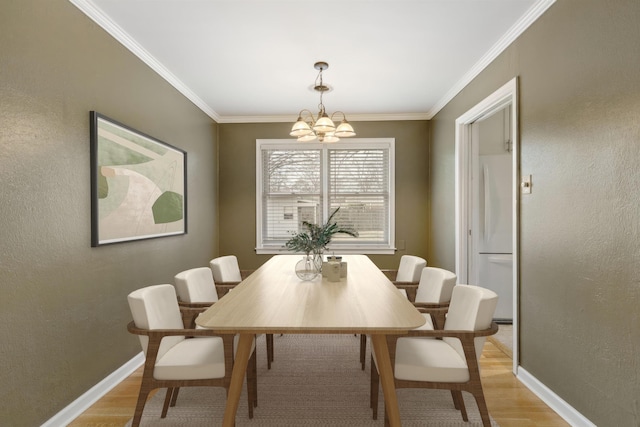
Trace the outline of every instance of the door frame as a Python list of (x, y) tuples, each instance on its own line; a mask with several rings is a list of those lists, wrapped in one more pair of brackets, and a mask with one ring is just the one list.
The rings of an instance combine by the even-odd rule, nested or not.
[(470, 195), (472, 154), (471, 149), (471, 124), (485, 116), (490, 115), (510, 104), (511, 108), (511, 119), (512, 163), (513, 229), (512, 237), (513, 241), (513, 373), (517, 374), (519, 357), (518, 346), (518, 335), (519, 267), (519, 185), (520, 175), (519, 162), (518, 115), (518, 81), (516, 76), (454, 121), (455, 123), (455, 232), (456, 244), (455, 249), (456, 273), (458, 277), (459, 283), (468, 283), (468, 274), (469, 232), (471, 228), (471, 220), (469, 199)]

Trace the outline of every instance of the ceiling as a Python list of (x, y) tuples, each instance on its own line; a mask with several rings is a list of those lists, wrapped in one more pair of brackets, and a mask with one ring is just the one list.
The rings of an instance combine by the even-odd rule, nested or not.
[(69, 0), (150, 66), (212, 118), (220, 123), (241, 122), (293, 121), (303, 107), (316, 113), (320, 95), (311, 89), (319, 72), (313, 67), (316, 61), (326, 61), (330, 66), (323, 74), (323, 81), (333, 89), (322, 98), (328, 113), (338, 110), (345, 112), (349, 120), (429, 119), (550, 6), (555, 0), (196, 0)]

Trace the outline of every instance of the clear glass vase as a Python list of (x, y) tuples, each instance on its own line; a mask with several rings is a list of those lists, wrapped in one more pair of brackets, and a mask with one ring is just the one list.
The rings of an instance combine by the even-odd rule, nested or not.
[(296, 274), (300, 279), (305, 281), (312, 280), (316, 277), (319, 273), (313, 254), (309, 254), (304, 256), (301, 260), (296, 263), (295, 270)]
[(318, 274), (322, 274), (323, 258), (323, 249), (321, 248), (313, 251), (313, 257), (316, 269)]

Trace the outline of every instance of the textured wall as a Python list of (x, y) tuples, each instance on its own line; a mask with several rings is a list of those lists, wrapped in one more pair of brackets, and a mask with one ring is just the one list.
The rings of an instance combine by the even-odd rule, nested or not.
[[(0, 5), (0, 231), (0, 353), (2, 386), (0, 412), (0, 426), (38, 426), (141, 351), (137, 338), (127, 333), (126, 325), (131, 319), (125, 296), (135, 288), (158, 283), (171, 283), (174, 274), (184, 268), (205, 264), (216, 252), (216, 124), (66, 0), (8, 0)], [(90, 194), (89, 111), (93, 109), (188, 152), (188, 235), (110, 245), (97, 248), (90, 248)]]
[[(242, 268), (253, 269), (263, 263), (271, 255), (255, 255), (255, 153), (256, 139), (287, 139), (292, 123), (261, 124), (220, 124), (219, 144), (220, 160), (220, 254), (237, 254)], [(425, 121), (399, 121), (395, 122), (366, 122), (352, 123), (359, 137), (369, 137), (373, 138), (394, 137), (396, 142), (396, 241), (405, 240), (405, 249), (397, 251), (395, 255), (382, 255), (370, 257), (382, 268), (397, 268), (401, 254), (412, 254), (427, 257), (428, 201), (429, 123)]]
[(432, 123), (432, 207), (433, 237), (430, 257), (450, 267), (455, 264), (451, 238), (454, 233), (453, 218), (440, 208), (454, 206), (454, 120), (513, 77), (519, 76), (520, 100), (520, 161), (522, 174), (533, 175), (533, 192), (521, 198), (520, 285), (520, 354), (522, 366), (595, 424), (602, 426), (640, 426), (640, 369), (638, 362), (640, 351), (640, 212), (639, 208), (640, 156), (640, 3), (636, 0), (559, 0), (489, 67), (435, 117)]

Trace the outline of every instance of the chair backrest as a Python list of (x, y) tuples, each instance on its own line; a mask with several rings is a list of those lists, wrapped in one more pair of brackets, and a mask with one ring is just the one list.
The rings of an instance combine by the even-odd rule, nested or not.
[[(471, 331), (488, 329), (491, 325), (498, 299), (497, 294), (490, 290), (478, 286), (468, 285), (456, 285), (453, 290), (450, 304), (444, 327), (445, 330), (458, 330)], [(457, 338), (442, 338), (456, 349), (463, 359), (465, 358), (461, 343)], [(486, 337), (476, 337), (475, 342), (476, 356), (479, 360)]]
[(215, 282), (238, 282), (242, 281), (241, 275), (237, 259), (237, 257), (233, 255), (229, 255), (216, 258), (210, 261), (210, 265)]
[(416, 295), (415, 302), (440, 304), (450, 302), (453, 290), (456, 283), (457, 277), (455, 273), (444, 269), (433, 267), (423, 267)]
[(198, 267), (180, 272), (174, 277), (177, 294), (181, 301), (190, 303), (209, 302), (213, 302), (218, 301), (218, 297), (212, 272), (209, 267)]
[[(145, 287), (132, 292), (127, 297), (132, 316), (136, 327), (149, 330), (158, 329), (183, 329), (184, 327), (178, 303), (174, 286), (169, 284), (162, 284)], [(186, 338), (182, 336), (170, 336), (163, 339), (158, 352), (158, 360), (172, 347)], [(148, 336), (139, 335), (141, 346), (146, 356), (148, 341)]]
[(396, 277), (395, 282), (406, 282), (417, 283), (419, 282), (421, 273), (424, 267), (426, 267), (427, 263), (425, 259), (416, 256), (410, 255), (403, 255), (401, 258)]

